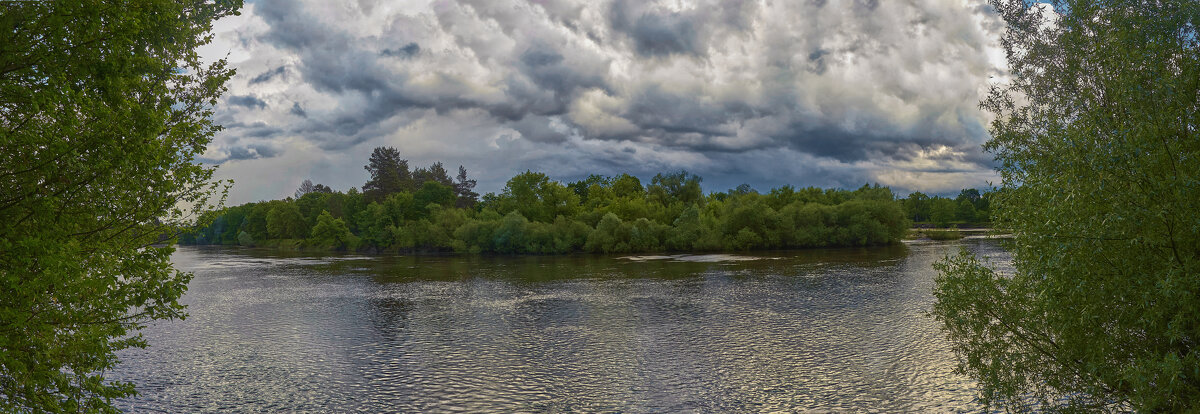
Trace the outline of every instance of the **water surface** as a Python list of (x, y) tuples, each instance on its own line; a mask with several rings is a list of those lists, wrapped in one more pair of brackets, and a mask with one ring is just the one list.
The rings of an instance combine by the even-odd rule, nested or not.
[(191, 316), (185, 320), (155, 323), (143, 331), (152, 347), (122, 352), (123, 364), (108, 377), (136, 382), (140, 396), (118, 402), (122, 409), (140, 412), (344, 412), (515, 411), (728, 412), (798, 410), (917, 412), (975, 411), (973, 382), (953, 372), (954, 358), (934, 321), (925, 314), (932, 301), (932, 262), (962, 246), (998, 261), (1009, 260), (994, 240), (968, 239), (950, 242), (917, 242), (885, 248), (815, 250), (729, 255), (502, 257), (318, 256), (243, 249), (182, 247), (173, 258), (178, 268), (196, 273), (184, 300)]

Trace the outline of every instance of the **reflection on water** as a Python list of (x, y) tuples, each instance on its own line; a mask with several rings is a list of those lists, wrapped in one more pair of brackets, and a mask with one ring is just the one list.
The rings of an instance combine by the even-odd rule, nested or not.
[(179, 268), (196, 272), (185, 300), (191, 316), (187, 320), (154, 324), (144, 331), (152, 348), (121, 353), (124, 362), (109, 378), (136, 382), (141, 396), (119, 402), (123, 409), (140, 412), (249, 411), (616, 411), (631, 412), (819, 410), (846, 411), (954, 411), (975, 409), (972, 382), (952, 373), (954, 359), (933, 320), (923, 314), (931, 304), (932, 262), (962, 246), (1002, 261), (1008, 258), (993, 240), (974, 239), (947, 243), (929, 242), (875, 249), (839, 249), (735, 255), (510, 257), (319, 257), (247, 250), (183, 248), (173, 257)]
[(755, 256), (724, 254), (679, 254), (677, 255), (651, 255), (631, 256), (621, 257), (621, 259), (636, 261), (661, 260), (665, 260), (681, 262), (692, 262), (711, 263), (741, 261), (771, 259), (777, 259), (780, 257)]

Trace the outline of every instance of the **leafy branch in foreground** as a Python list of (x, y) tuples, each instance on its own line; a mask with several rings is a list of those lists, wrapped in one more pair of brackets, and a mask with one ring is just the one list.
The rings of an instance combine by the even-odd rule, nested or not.
[(191, 276), (172, 269), (169, 259), (173, 248), (159, 244), (193, 216), (211, 207), (209, 200), (223, 188), (211, 181), (212, 171), (193, 162), (220, 127), (211, 123), (211, 109), (232, 73), (222, 61), (203, 65), (194, 49), (208, 42), (212, 21), (236, 12), (241, 1), (108, 1), (0, 2), (0, 164), (0, 412), (115, 412), (111, 399), (134, 394), (133, 384), (109, 382), (102, 374), (117, 363), (116, 350), (147, 345), (136, 332), (149, 320), (183, 318), (185, 309), (177, 302)]
[(1054, 1), (1051, 8), (1018, 0), (996, 0), (992, 3), (1009, 26), (1003, 40), (1013, 80), (995, 87), (982, 106), (997, 115), (991, 129), (994, 138), (984, 146), (1000, 161), (1003, 186), (992, 199), (993, 225), (1012, 232), (1013, 273), (1004, 275), (965, 253), (939, 262), (934, 315), (943, 323), (960, 359), (960, 369), (979, 381), (983, 401), (1013, 410), (1182, 412), (1200, 410), (1200, 206), (1200, 6), (1196, 1)]

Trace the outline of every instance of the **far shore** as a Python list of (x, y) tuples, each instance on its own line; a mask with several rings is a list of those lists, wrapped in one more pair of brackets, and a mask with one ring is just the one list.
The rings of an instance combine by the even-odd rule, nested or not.
[(939, 241), (948, 240), (956, 240), (966, 238), (979, 238), (1000, 239), (1013, 237), (1010, 233), (1002, 233), (992, 228), (983, 226), (973, 227), (921, 227), (915, 226), (910, 229), (905, 240), (935, 240)]

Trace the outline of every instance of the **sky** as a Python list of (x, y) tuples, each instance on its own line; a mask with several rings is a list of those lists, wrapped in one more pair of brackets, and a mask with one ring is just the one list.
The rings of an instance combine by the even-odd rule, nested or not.
[(647, 181), (656, 173), (684, 170), (703, 176), (705, 191), (724, 191), (745, 182), (762, 192), (782, 185), (855, 188), (869, 182), (889, 186), (899, 193), (957, 194), (959, 189), (999, 183), (992, 156), (982, 151), (990, 118), (977, 106), (990, 84), (1004, 78), (1004, 55), (998, 41), (1004, 25), (983, 0), (819, 0), (709, 1), (561, 0), (359, 1), (264, 0), (247, 2), (241, 14), (215, 22), (213, 42), (199, 51), (207, 61), (225, 58), (237, 71), (213, 116), (223, 127), (199, 161), (218, 166), (216, 177), (235, 180), (228, 202), (232, 204), (289, 197), (305, 178), (344, 191), (368, 181), (365, 165), (373, 147), (395, 146), (414, 168), (441, 161), (452, 171), (463, 164), (481, 193), (500, 191), (509, 177), (529, 169), (566, 183), (594, 174), (630, 173)]

